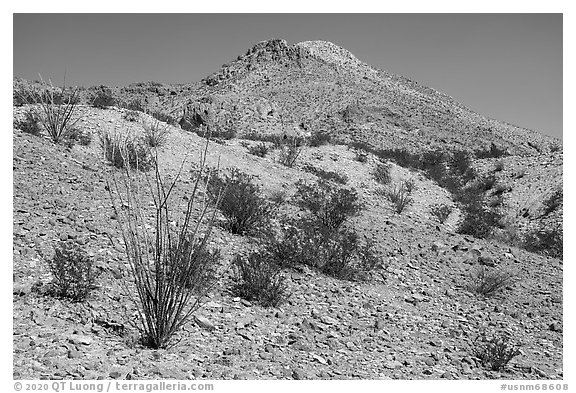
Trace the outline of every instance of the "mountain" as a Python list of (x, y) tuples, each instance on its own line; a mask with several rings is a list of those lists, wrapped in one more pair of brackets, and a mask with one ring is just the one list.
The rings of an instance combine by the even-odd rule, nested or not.
[[(328, 42), (312, 41), (289, 45), (281, 39), (262, 42), (200, 81), (178, 84), (144, 82), (122, 87), (97, 86), (81, 89), (73, 136), (55, 144), (43, 127), (31, 127), (42, 112), (39, 104), (22, 102), (23, 91), (47, 88), (41, 84), (14, 78), (13, 177), (13, 367), (15, 379), (69, 378), (84, 379), (540, 379), (563, 379), (563, 181), (563, 153), (561, 141), (477, 114), (446, 95), (405, 78), (369, 66), (344, 49)], [(217, 280), (210, 295), (193, 320), (177, 333), (174, 347), (155, 351), (144, 346), (133, 323), (137, 312), (127, 290), (132, 284), (118, 213), (131, 208), (126, 202), (113, 211), (110, 186), (124, 175), (106, 146), (106, 136), (115, 135), (142, 148), (138, 154), (154, 154), (161, 174), (169, 180), (181, 176), (172, 189), (177, 201), (186, 201), (206, 145), (205, 128), (215, 134), (205, 155), (209, 166), (244, 172), (259, 189), (258, 194), (273, 204), (271, 224), (262, 228), (262, 238), (232, 233), (220, 211), (207, 246), (220, 251)], [(355, 231), (340, 246), (357, 240), (374, 246), (374, 265), (356, 280), (337, 278), (311, 263), (284, 267), (279, 272), (290, 295), (282, 305), (272, 309), (232, 294), (231, 289), (240, 281), (232, 266), (235, 259), (261, 247), (294, 220), (310, 213), (298, 200), (302, 182), (316, 184), (321, 179), (345, 196), (356, 194), (361, 207), (357, 215), (347, 220), (343, 228)], [(54, 274), (49, 265), (60, 242), (74, 242), (94, 260), (99, 276), (86, 301), (77, 303), (54, 295)], [(152, 196), (145, 194), (139, 202), (150, 228), (154, 228)], [(505, 278), (493, 296), (479, 294), (479, 285)], [(513, 356), (504, 367), (496, 367), (481, 354)], [(179, 228), (180, 210), (174, 209), (167, 227)], [(283, 159), (293, 147), (299, 153), (291, 166)], [(320, 248), (311, 250), (317, 263), (323, 256)], [(410, 199), (400, 210), (397, 195)], [(307, 245), (314, 235), (296, 244)], [(209, 192), (198, 192), (201, 201)]]

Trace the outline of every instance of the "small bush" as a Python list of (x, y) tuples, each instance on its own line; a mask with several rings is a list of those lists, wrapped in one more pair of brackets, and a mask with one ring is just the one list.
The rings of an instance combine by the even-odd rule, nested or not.
[(504, 170), (504, 162), (502, 160), (498, 160), (495, 164), (494, 171), (496, 172), (500, 172)]
[(483, 334), (475, 340), (474, 344), (473, 355), (480, 360), (483, 366), (493, 371), (498, 371), (504, 368), (512, 359), (520, 354), (519, 347), (513, 345), (507, 337), (493, 337), (489, 339)]
[(259, 144), (251, 146), (248, 147), (248, 152), (253, 155), (264, 158), (267, 154), (269, 152), (269, 148), (263, 143), (259, 143)]
[(526, 250), (550, 256), (551, 257), (562, 259), (563, 257), (563, 231), (562, 224), (558, 224), (551, 227), (547, 227), (542, 225), (528, 232), (524, 237), (523, 246)]
[(103, 150), (105, 158), (116, 168), (125, 168), (127, 163), (129, 168), (144, 171), (150, 170), (154, 162), (154, 158), (151, 153), (150, 149), (145, 142), (130, 134), (122, 135), (117, 132), (102, 132), (99, 134), (101, 146)]
[(124, 119), (130, 122), (135, 122), (139, 120), (140, 118), (140, 114), (138, 111), (132, 110), (127, 110), (123, 115), (123, 119)]
[(443, 224), (447, 219), (452, 212), (453, 208), (450, 206), (443, 204), (439, 205), (435, 205), (431, 206), (430, 210), (431, 214), (438, 218), (439, 222)]
[(43, 87), (39, 89), (33, 89), (31, 88), (20, 93), (21, 99), (29, 104), (37, 103), (40, 104), (40, 114), (38, 118), (41, 123), (54, 143), (59, 143), (66, 140), (70, 132), (74, 126), (80, 119), (77, 113), (78, 105), (80, 101), (80, 92), (79, 88), (75, 88), (71, 92), (67, 92), (66, 86), (59, 88), (54, 88), (51, 84), (47, 85), (42, 81)]
[(509, 272), (498, 270), (489, 271), (486, 267), (481, 265), (473, 277), (474, 282), (473, 285), (473, 289), (478, 293), (486, 297), (492, 296), (506, 287), (513, 284), (516, 280), (516, 276)]
[(245, 257), (238, 255), (234, 258), (233, 263), (236, 270), (237, 283), (233, 287), (231, 292), (235, 295), (250, 301), (256, 301), (261, 305), (265, 307), (276, 307), (283, 303), (287, 298), (287, 289), (283, 278), (280, 274), (280, 269), (269, 262), (268, 257), (265, 253), (254, 252)]
[(269, 198), (270, 201), (276, 206), (280, 206), (284, 204), (285, 203), (287, 199), (287, 195), (285, 191), (281, 190), (277, 190), (272, 192)]
[(498, 147), (496, 144), (492, 143), (490, 147), (490, 148), (476, 150), (474, 153), (476, 157), (480, 159), (489, 158), (498, 158), (509, 155), (509, 154), (506, 149)]
[(317, 147), (330, 143), (331, 139), (330, 134), (327, 132), (317, 132), (312, 134), (308, 141), (309, 146), (313, 147)]
[(215, 202), (220, 194), (220, 203), (219, 207), (226, 219), (226, 227), (231, 233), (242, 235), (256, 235), (260, 233), (268, 227), (275, 207), (265, 199), (261, 194), (260, 188), (252, 182), (253, 177), (235, 168), (221, 176), (215, 176), (208, 184), (208, 193), (210, 198)]
[(319, 179), (315, 184), (309, 184), (301, 180), (296, 183), (297, 191), (295, 197), (297, 205), (303, 209), (307, 210), (325, 226), (331, 230), (336, 230), (348, 219), (358, 214), (362, 208), (355, 190), (338, 187), (323, 179)]
[(326, 171), (320, 168), (317, 168), (309, 164), (306, 164), (303, 169), (307, 172), (311, 173), (322, 179), (329, 181), (332, 181), (336, 183), (342, 184), (346, 184), (348, 181), (348, 177), (345, 175), (330, 171)]
[(547, 198), (543, 202), (544, 210), (542, 216), (546, 216), (550, 214), (563, 204), (563, 188), (558, 188)]
[(354, 149), (355, 159), (357, 161), (362, 163), (366, 163), (368, 160), (368, 153), (362, 150), (358, 149)]
[(393, 203), (396, 213), (401, 214), (408, 206), (412, 204), (413, 200), (410, 195), (408, 188), (406, 186), (405, 182), (401, 182), (400, 184), (396, 185), (390, 190), (386, 191), (386, 197)]
[(58, 295), (70, 298), (76, 301), (83, 301), (94, 287), (96, 279), (98, 275), (95, 268), (93, 259), (87, 255), (80, 245), (71, 241), (60, 241), (55, 248), (55, 255), (53, 259), (48, 262), (49, 268), (54, 277), (54, 283), (56, 287)]
[(25, 116), (24, 120), (20, 120), (15, 122), (14, 126), (24, 132), (37, 136), (41, 134), (40, 120), (37, 113), (32, 110), (28, 110), (25, 112)]
[(163, 146), (166, 142), (169, 135), (170, 131), (167, 125), (162, 125), (160, 121), (156, 120), (150, 124), (150, 123), (143, 122), (142, 125), (144, 133), (143, 139), (149, 147), (154, 148)]
[(170, 115), (159, 111), (152, 111), (148, 114), (157, 120), (174, 126), (178, 126), (178, 122), (177, 119)]
[(131, 111), (144, 112), (145, 112), (145, 109), (141, 101), (137, 99), (133, 99), (132, 101), (126, 102), (122, 104), (122, 107)]
[(208, 125), (209, 126), (203, 125), (196, 128), (195, 131), (197, 135), (205, 138), (209, 138), (212, 140), (229, 140), (235, 138), (237, 134), (236, 130), (233, 126), (219, 127)]
[(97, 107), (95, 108), (105, 109), (115, 105), (116, 101), (112, 94), (111, 90), (103, 85), (99, 90), (97, 90), (93, 97), (91, 101), (92, 106)]
[(70, 147), (75, 144), (79, 144), (83, 146), (89, 146), (92, 141), (92, 135), (91, 133), (86, 131), (82, 131), (76, 128), (73, 128), (70, 132), (68, 136), (68, 143), (69, 147)]
[(292, 138), (281, 145), (278, 158), (278, 162), (285, 166), (290, 167), (294, 166), (300, 154), (301, 154), (302, 148), (299, 144), (296, 138)]
[(378, 162), (373, 172), (374, 179), (380, 184), (385, 185), (390, 184), (392, 180), (391, 173), (391, 165), (388, 163)]

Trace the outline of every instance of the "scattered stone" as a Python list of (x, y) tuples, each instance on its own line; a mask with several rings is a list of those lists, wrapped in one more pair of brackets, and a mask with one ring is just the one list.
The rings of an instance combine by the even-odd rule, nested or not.
[(208, 319), (202, 316), (195, 316), (194, 320), (198, 326), (206, 330), (211, 331), (215, 330), (216, 326), (211, 323)]

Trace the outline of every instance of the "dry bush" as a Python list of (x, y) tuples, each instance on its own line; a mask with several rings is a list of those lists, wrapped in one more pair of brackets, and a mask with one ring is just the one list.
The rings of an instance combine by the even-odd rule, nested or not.
[(30, 109), (25, 112), (25, 116), (24, 120), (19, 120), (14, 123), (14, 127), (19, 129), (27, 133), (37, 136), (41, 134), (41, 130), (40, 121), (38, 114), (34, 110)]
[[(183, 164), (173, 180), (166, 182), (155, 163), (153, 175), (132, 170), (126, 165), (120, 176), (112, 171), (107, 183), (115, 213), (121, 226), (127, 260), (133, 281), (125, 280), (125, 290), (135, 304), (138, 316), (135, 324), (141, 334), (143, 344), (153, 348), (165, 348), (169, 345), (175, 333), (193, 316), (212, 287), (216, 273), (215, 258), (207, 249), (211, 235), (216, 209), (210, 210), (211, 203), (200, 196), (210, 178), (205, 176), (206, 168), (206, 148), (201, 155), (196, 176), (191, 179), (192, 187), (185, 191), (185, 197), (175, 195), (175, 186), (181, 177)], [(153, 203), (152, 207), (146, 202), (151, 198)]]
[(506, 337), (496, 337), (488, 338), (484, 333), (474, 341), (473, 355), (480, 360), (483, 366), (493, 371), (498, 371), (504, 368), (512, 359), (520, 354), (519, 347), (510, 343), (510, 339)]
[(123, 132), (115, 131), (102, 131), (99, 133), (100, 143), (103, 150), (104, 156), (111, 164), (117, 168), (124, 168), (128, 167), (132, 169), (136, 169), (142, 171), (148, 171), (153, 167), (155, 159), (152, 154), (150, 148), (146, 143), (131, 132)]
[(385, 185), (390, 184), (392, 180), (391, 175), (391, 167), (390, 163), (378, 162), (373, 172), (374, 179), (380, 184)]
[(256, 301), (264, 307), (276, 307), (283, 303), (287, 298), (287, 288), (279, 268), (269, 262), (269, 257), (266, 253), (260, 252), (254, 252), (245, 257), (238, 255), (234, 258), (233, 263), (236, 270), (236, 275), (237, 281), (232, 290), (233, 294), (250, 301)]
[(51, 272), (54, 277), (54, 283), (57, 295), (70, 298), (76, 301), (80, 301), (85, 300), (91, 290), (94, 288), (96, 279), (98, 275), (95, 268), (94, 261), (84, 250), (81, 245), (71, 241), (60, 241), (55, 248), (55, 255), (52, 260), (48, 260), (48, 265)]
[(256, 145), (250, 146), (247, 148), (249, 153), (256, 156), (264, 158), (267, 154), (269, 152), (269, 148), (263, 143), (262, 142)]
[(413, 201), (410, 195), (410, 188), (412, 187), (407, 186), (405, 182), (401, 182), (400, 184), (396, 185), (391, 189), (386, 191), (386, 197), (393, 203), (396, 213), (401, 214)]
[(295, 164), (302, 151), (302, 147), (297, 139), (298, 138), (292, 138), (280, 146), (279, 151), (278, 162), (285, 166), (289, 167), (293, 167)]
[(166, 142), (170, 131), (168, 124), (163, 124), (159, 121), (155, 119), (152, 123), (142, 122), (142, 126), (144, 134), (143, 138), (145, 142), (149, 147), (154, 148), (163, 146)]
[(447, 219), (452, 212), (453, 208), (450, 206), (443, 204), (439, 204), (431, 206), (430, 210), (431, 214), (438, 218), (439, 222), (443, 224)]
[(492, 296), (506, 287), (515, 283), (517, 279), (516, 275), (510, 272), (499, 270), (488, 270), (485, 266), (481, 265), (473, 276), (473, 282), (472, 286), (474, 291), (486, 297)]
[(54, 143), (59, 143), (66, 140), (74, 126), (79, 120), (78, 108), (80, 97), (80, 89), (74, 88), (71, 92), (67, 92), (65, 81), (63, 87), (57, 89), (50, 83), (46, 85), (42, 79), (43, 88), (38, 90), (30, 88), (25, 88), (20, 94), (22, 100), (30, 105), (36, 103), (40, 105), (39, 121), (43, 126)]
[(208, 185), (208, 190), (210, 198), (214, 201), (220, 198), (219, 208), (226, 219), (226, 227), (232, 234), (247, 235), (257, 235), (268, 228), (271, 219), (274, 212), (274, 206), (264, 198), (259, 187), (253, 183), (253, 177), (235, 168), (223, 174), (214, 177), (212, 181)]

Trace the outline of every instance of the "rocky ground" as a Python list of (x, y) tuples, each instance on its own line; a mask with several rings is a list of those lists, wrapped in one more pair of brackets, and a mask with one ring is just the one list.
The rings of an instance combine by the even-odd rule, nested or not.
[[(302, 170), (306, 164), (347, 175), (367, 207), (354, 223), (364, 235), (373, 237), (382, 256), (381, 266), (364, 282), (339, 281), (308, 269), (283, 271), (291, 295), (287, 303), (276, 309), (267, 309), (230, 295), (229, 289), (234, 280), (229, 264), (232, 257), (249, 246), (249, 240), (216, 227), (210, 246), (221, 248), (224, 257), (217, 286), (193, 321), (178, 333), (178, 344), (167, 350), (150, 350), (138, 343), (136, 331), (130, 324), (135, 310), (121, 284), (126, 280), (126, 260), (106, 185), (111, 168), (102, 157), (96, 132), (107, 129), (138, 129), (140, 125), (123, 120), (123, 110), (86, 108), (78, 128), (93, 135), (92, 144), (69, 149), (15, 128), (13, 136), (14, 248), (13, 263), (14, 379), (99, 379), (104, 378), (165, 379), (442, 379), (559, 379), (563, 377), (562, 261), (504, 245), (455, 234), (454, 230), (459, 214), (457, 208), (444, 225), (429, 214), (429, 206), (436, 203), (453, 204), (448, 193), (419, 173), (392, 165), (393, 182), (408, 178), (415, 181), (414, 202), (405, 212), (396, 214), (389, 202), (375, 194), (378, 185), (369, 174), (377, 161), (371, 155), (365, 164), (354, 160), (354, 153), (344, 146), (306, 147), (295, 168), (287, 168), (274, 161), (274, 152), (264, 159), (250, 155), (237, 139), (209, 145), (208, 164), (237, 168), (254, 175), (266, 194), (282, 189), (290, 195), (298, 178), (315, 179), (313, 175)], [(46, 265), (58, 240), (75, 239), (92, 254), (101, 273), (97, 288), (83, 304), (48, 296), (46, 291), (52, 278)], [(183, 171), (188, 172), (204, 144), (202, 137), (172, 126), (167, 143), (159, 152), (160, 168), (166, 173), (175, 173), (186, 153), (191, 156)], [(474, 356), (475, 339), (483, 332), (509, 337), (522, 351), (500, 372), (486, 370)], [(516, 273), (518, 280), (494, 297), (484, 298), (470, 289), (475, 271), (483, 264)], [(509, 198), (517, 209), (524, 203), (511, 192)], [(533, 175), (545, 178), (536, 165), (530, 166)], [(14, 108), (16, 118), (25, 108)], [(560, 154), (554, 168), (562, 165)], [(176, 187), (188, 187), (182, 181)]]

